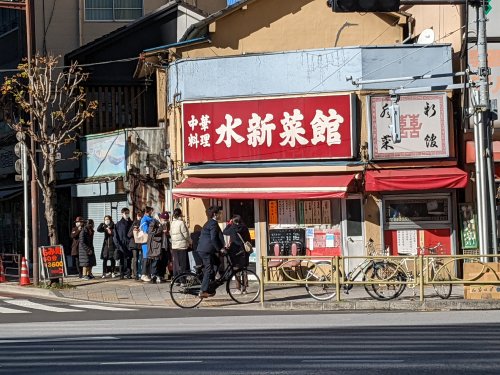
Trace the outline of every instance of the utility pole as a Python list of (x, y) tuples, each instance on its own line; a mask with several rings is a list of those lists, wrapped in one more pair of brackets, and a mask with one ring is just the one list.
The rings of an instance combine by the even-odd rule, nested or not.
[[(34, 285), (39, 285), (39, 271), (38, 248), (38, 192), (36, 171), (32, 167), (31, 174), (31, 215), (32, 229), (32, 249), (33, 271), (33, 281)], [(31, 64), (33, 47), (32, 42), (32, 0), (18, 1), (0, 1), (0, 8), (14, 9), (24, 11), (25, 12), (26, 28), (26, 41), (28, 66), (32, 65)], [(36, 162), (36, 145), (32, 137), (30, 147), (32, 151), (33, 161)], [(32, 126), (34, 126), (32, 113), (30, 110), (30, 119)], [(26, 179), (24, 183), (26, 190), (27, 173), (24, 173)], [(30, 93), (30, 103), (32, 103), (32, 98)], [(25, 234), (27, 239), (28, 233)]]
[(489, 78), (490, 72), (487, 59), (486, 14), (490, 11), (489, 1), (483, 0), (477, 5), (478, 38), (477, 42), (478, 48), (478, 71), (479, 81), (477, 85), (479, 88), (478, 97), (473, 109), (474, 117), (474, 135), (476, 151), (476, 190), (478, 214), (478, 226), (480, 251), (481, 255), (497, 254), (497, 241), (496, 234), (497, 230), (496, 219), (496, 196), (495, 187), (491, 121), (489, 89)]

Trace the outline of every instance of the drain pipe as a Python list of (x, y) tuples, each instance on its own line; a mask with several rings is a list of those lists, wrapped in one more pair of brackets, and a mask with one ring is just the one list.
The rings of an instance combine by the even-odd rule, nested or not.
[(414, 37), (413, 34), (413, 22), (416, 20), (412, 17), (413, 16), (408, 14), (408, 22), (407, 20), (408, 26), (408, 30), (409, 34), (407, 38), (404, 39), (401, 43), (401, 44), (405, 44), (408, 41)]

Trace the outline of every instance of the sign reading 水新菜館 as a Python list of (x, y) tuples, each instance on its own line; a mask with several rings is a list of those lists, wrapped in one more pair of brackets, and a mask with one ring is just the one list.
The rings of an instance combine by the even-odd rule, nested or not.
[(415, 95), (403, 95), (399, 96), (398, 104), (400, 109), (400, 128), (401, 142), (394, 144), (391, 133), (392, 118), (390, 114), (391, 98), (387, 96), (369, 96), (367, 108), (369, 112), (371, 140), (370, 151), (371, 158), (375, 160), (397, 159), (433, 158), (449, 157), (449, 142), (447, 100), (446, 93)]
[(50, 279), (61, 278), (66, 276), (66, 268), (64, 251), (62, 245), (55, 245), (53, 246), (43, 246), (39, 247), (39, 255), (42, 272), (41, 275), (46, 279)]
[(353, 147), (355, 123), (353, 122), (355, 99), (352, 94), (311, 96), (202, 102), (189, 102), (183, 104), (183, 125), (184, 161), (188, 163), (213, 162), (236, 162), (274, 160), (314, 159), (351, 159), (354, 155)]

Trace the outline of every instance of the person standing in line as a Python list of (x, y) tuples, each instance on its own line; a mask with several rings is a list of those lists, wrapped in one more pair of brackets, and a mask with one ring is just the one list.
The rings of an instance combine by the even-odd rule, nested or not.
[(120, 261), (120, 267), (119, 265), (120, 275), (120, 279), (124, 279), (126, 276), (129, 280), (131, 277), (131, 251), (129, 248), (129, 242), (128, 233), (132, 225), (132, 221), (130, 218), (130, 210), (126, 208), (121, 209), (122, 217), (117, 223), (115, 227), (113, 240), (115, 245), (115, 259)]
[[(113, 242), (114, 230), (115, 226), (112, 220), (111, 216), (107, 215), (104, 218), (104, 222), (99, 225), (96, 232), (104, 233), (104, 239), (102, 247), (101, 256), (102, 261), (103, 259), (103, 265), (102, 278), (105, 278), (109, 273), (112, 277), (116, 277), (115, 270), (116, 264), (114, 256), (115, 247)], [(108, 268), (108, 259), (112, 265)]]
[(150, 277), (151, 281), (161, 283), (160, 275), (158, 273), (158, 263), (160, 258), (162, 245), (163, 233), (163, 229), (160, 224), (159, 220), (154, 218), (150, 222), (148, 231), (147, 248)]
[(220, 263), (218, 256), (218, 252), (224, 249), (225, 243), (223, 235), (218, 223), (221, 217), (222, 212), (219, 207), (212, 206), (207, 209), (207, 214), (208, 220), (202, 228), (197, 248), (197, 252), (201, 259), (203, 264), (203, 279), (199, 296), (201, 298), (213, 297), (215, 295), (215, 291), (209, 290), (210, 282), (214, 280), (217, 266), (218, 267)]
[(94, 231), (93, 228), (93, 221), (89, 220), (87, 224), (81, 229), (79, 236), (79, 263), (82, 268), (83, 280), (89, 280), (93, 278), (92, 273), (92, 269), (93, 261), (95, 261), (95, 256), (93, 242)]
[[(142, 273), (141, 280), (145, 282), (151, 282), (150, 273), (150, 269), (149, 265), (150, 263), (148, 259), (149, 254), (148, 253), (148, 243), (141, 244), (143, 257), (142, 268)], [(154, 210), (152, 207), (146, 206), (144, 213), (144, 215), (141, 219), (139, 229), (148, 234), (148, 241), (149, 239), (149, 231), (150, 225), (154, 220), (153, 218)]]
[(167, 275), (168, 264), (170, 260), (170, 230), (169, 213), (165, 211), (159, 216), (160, 220), (160, 223), (162, 231), (162, 242), (160, 258), (158, 264), (158, 275), (160, 278), (160, 282), (165, 281), (166, 273)]
[(191, 240), (188, 228), (183, 218), (181, 209), (177, 208), (173, 212), (173, 219), (171, 223), (170, 233), (172, 246), (173, 274), (173, 278), (184, 272), (188, 271), (188, 250), (191, 244)]
[(142, 210), (138, 210), (136, 214), (136, 218), (132, 224), (127, 235), (129, 239), (129, 248), (132, 253), (132, 263), (131, 267), (132, 277), (137, 280), (141, 277), (142, 261), (142, 245), (135, 242), (134, 233), (139, 231), (140, 223), (143, 216)]
[(94, 244), (93, 246), (94, 241), (94, 237), (95, 231), (94, 229), (95, 225), (93, 220), (89, 219), (87, 223), (88, 230), (90, 235), (90, 240), (92, 244), (92, 250), (91, 254), (89, 258), (90, 264), (88, 272), (89, 276), (89, 279), (93, 279), (95, 278), (92, 272), (92, 268), (96, 266), (96, 258)]
[(72, 229), (70, 236), (71, 236), (72, 240), (71, 252), (72, 262), (75, 266), (79, 279), (83, 279), (83, 272), (82, 268), (79, 263), (79, 245), (80, 241), (79, 240), (80, 234), (84, 226), (84, 222), (83, 218), (78, 216), (75, 220), (75, 225)]

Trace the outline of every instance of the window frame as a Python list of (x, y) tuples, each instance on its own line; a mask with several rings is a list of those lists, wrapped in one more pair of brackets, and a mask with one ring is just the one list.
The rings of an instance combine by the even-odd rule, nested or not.
[[(93, 22), (131, 22), (136, 20), (144, 16), (144, 0), (141, 0), (141, 8), (118, 8), (114, 5), (116, 0), (111, 0), (111, 8), (95, 8), (87, 7), (88, 0), (84, 0), (84, 21), (92, 23)], [(87, 19), (87, 10), (107, 10), (111, 9), (112, 13), (112, 19), (100, 19), (102, 20), (94, 19)], [(135, 10), (141, 9), (141, 15), (134, 19), (116, 19), (115, 14), (116, 10), (130, 10), (128, 9)]]

